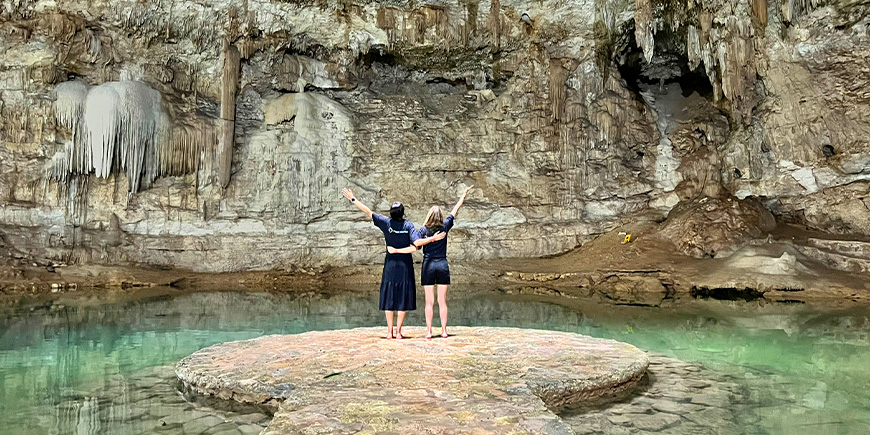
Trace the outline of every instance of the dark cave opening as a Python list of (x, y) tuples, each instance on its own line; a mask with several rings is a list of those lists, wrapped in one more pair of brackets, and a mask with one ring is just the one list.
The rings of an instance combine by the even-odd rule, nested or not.
[(389, 66), (396, 66), (400, 63), (397, 57), (380, 46), (373, 47), (363, 54), (360, 54), (359, 61), (362, 65), (370, 66), (377, 63)]
[(675, 83), (680, 85), (683, 97), (688, 97), (694, 92), (707, 99), (712, 100), (714, 91), (713, 87), (702, 65), (692, 70), (689, 66), (689, 60), (686, 54), (685, 39), (679, 31), (661, 30), (656, 34), (654, 56), (648, 64), (644, 58), (642, 49), (637, 45), (633, 34), (634, 28), (629, 26), (626, 37), (621, 38), (624, 42), (619, 52), (615, 53), (617, 69), (625, 81), (628, 88), (638, 94), (645, 88), (658, 85), (662, 86)]
[(427, 84), (446, 84), (452, 87), (462, 88), (463, 91), (473, 89), (473, 86), (468, 84), (465, 78), (450, 79), (443, 77), (435, 77), (427, 80), (426, 81)]

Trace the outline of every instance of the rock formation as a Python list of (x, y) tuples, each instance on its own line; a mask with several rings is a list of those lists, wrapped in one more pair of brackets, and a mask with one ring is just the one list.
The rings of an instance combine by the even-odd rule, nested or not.
[[(851, 237), (870, 236), (870, 26), (867, 2), (692, 0), (686, 3), (645, 0), (607, 2), (447, 1), (435, 3), (264, 0), (197, 2), (192, 1), (16, 0), (0, 3), (0, 235), (4, 244), (40, 257), (83, 263), (167, 265), (204, 271), (227, 271), (374, 262), (382, 255), (380, 237), (338, 193), (348, 185), (380, 212), (393, 200), (402, 200), (417, 223), (431, 204), (451, 205), (464, 185), (478, 185), (461, 217), (450, 249), (455, 259), (540, 256), (569, 251), (642, 211), (665, 217), (674, 206), (747, 199), (766, 208), (779, 220)], [(732, 240), (727, 231), (696, 235), (719, 253), (746, 242), (742, 235)], [(766, 218), (748, 237), (763, 236), (770, 221)], [(740, 217), (717, 216), (721, 222), (742, 222)], [(715, 213), (729, 213), (741, 207), (723, 207)]]
[[(452, 338), (436, 340), (393, 340), (385, 343), (377, 339), (380, 328), (362, 328), (267, 336), (256, 339), (223, 343), (201, 350), (179, 361), (175, 372), (185, 392), (238, 402), (257, 404), (277, 410), (264, 434), (376, 432), (408, 433), (423, 430), (434, 433), (545, 434), (571, 434), (575, 433), (555, 414), (569, 407), (591, 406), (609, 402), (631, 393), (643, 378), (650, 363), (648, 355), (629, 344), (570, 333), (511, 328), (457, 327)], [(420, 328), (408, 334), (423, 332)]]

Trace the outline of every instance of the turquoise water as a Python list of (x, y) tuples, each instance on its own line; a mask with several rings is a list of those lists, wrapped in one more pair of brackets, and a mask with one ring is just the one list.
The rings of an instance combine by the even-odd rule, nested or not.
[[(174, 296), (161, 295), (117, 303), (84, 298), (25, 303), (0, 309), (0, 434), (248, 433), (257, 433), (269, 418), (245, 409), (213, 411), (204, 405), (187, 403), (174, 388), (172, 366), (179, 359), (210, 344), (271, 334), (382, 325), (382, 314), (375, 310), (377, 295), (345, 294), (333, 295), (214, 292)], [(749, 393), (742, 412), (755, 416), (743, 420), (743, 433), (870, 433), (870, 309), (860, 305), (821, 309), (801, 305), (692, 301), (661, 308), (609, 305), (604, 302), (509, 295), (498, 292), (455, 292), (451, 293), (451, 321), (458, 325), (505, 326), (560, 330), (616, 339), (735, 377)], [(409, 325), (422, 325), (422, 311), (409, 316)]]

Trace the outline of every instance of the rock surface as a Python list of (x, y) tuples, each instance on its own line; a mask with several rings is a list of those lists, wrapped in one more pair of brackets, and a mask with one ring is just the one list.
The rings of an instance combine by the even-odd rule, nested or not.
[(220, 344), (200, 351), (179, 362), (175, 371), (188, 390), (235, 401), (270, 404), (278, 409), (266, 433), (341, 433), (362, 431), (416, 433), (422, 428), (453, 433), (510, 433), (569, 434), (573, 432), (554, 412), (567, 406), (598, 403), (632, 390), (645, 372), (649, 360), (645, 353), (627, 344), (568, 333), (508, 328), (476, 328), (456, 327), (448, 339), (424, 340), (421, 328), (409, 328), (407, 334), (415, 339), (387, 340), (380, 337), (383, 327), (317, 332), (286, 336), (267, 336), (258, 339)]
[[(451, 257), (460, 260), (560, 254), (616, 227), (623, 218), (645, 210), (664, 216), (678, 203), (693, 204), (701, 198), (765, 198), (764, 206), (780, 219), (847, 236), (867, 235), (870, 164), (870, 39), (866, 1), (834, 1), (821, 4), (699, 0), (664, 4), (645, 0), (606, 2), (499, 0), (476, 2), (245, 1), (19, 0), (0, 4), (0, 242), (31, 255), (69, 263), (171, 266), (211, 272), (372, 263), (383, 255), (380, 236), (338, 193), (343, 186), (355, 186), (361, 199), (383, 212), (394, 199), (403, 201), (417, 223), (432, 203), (450, 207), (464, 185), (477, 185), (451, 237)], [(719, 253), (745, 241), (727, 238), (708, 244)], [(722, 236), (716, 228), (712, 234), (697, 233), (699, 241)]]

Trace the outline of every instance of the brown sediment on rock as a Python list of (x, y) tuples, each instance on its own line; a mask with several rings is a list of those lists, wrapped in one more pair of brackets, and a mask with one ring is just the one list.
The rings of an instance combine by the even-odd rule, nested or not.
[(555, 413), (567, 406), (595, 404), (631, 391), (643, 376), (649, 363), (648, 355), (631, 345), (569, 333), (508, 328), (480, 328), (454, 327), (449, 339), (424, 340), (422, 328), (409, 328), (404, 332), (415, 339), (381, 340), (382, 328), (313, 332), (287, 336), (270, 336), (212, 346), (183, 359), (176, 367), (177, 376), (189, 391), (232, 400), (270, 405), (279, 409), (265, 434), (298, 433), (304, 428), (316, 429), (323, 433), (370, 430), (409, 433), (420, 427), (444, 431), (482, 431), (488, 433), (573, 433)]
[[(781, 225), (771, 229), (771, 219), (761, 206), (733, 204), (727, 207), (728, 200), (710, 200), (712, 209), (733, 208), (744, 210), (736, 215), (731, 212), (713, 213), (703, 210), (676, 209), (674, 220), (660, 223), (640, 217), (588, 242), (582, 247), (564, 255), (541, 259), (508, 259), (482, 262), (478, 270), (496, 273), (503, 286), (537, 286), (540, 290), (550, 288), (565, 296), (584, 297), (597, 295), (611, 303), (657, 306), (685, 297), (729, 297), (742, 292), (753, 299), (759, 295), (771, 301), (787, 300), (812, 301), (836, 300), (867, 301), (870, 291), (866, 275), (870, 267), (870, 244), (861, 237), (826, 234), (795, 226)], [(690, 257), (680, 251), (701, 253), (706, 251), (706, 258)], [(624, 243), (624, 233), (631, 233), (631, 242)]]

